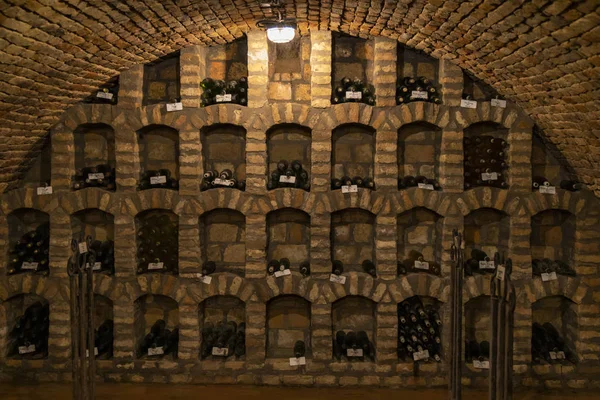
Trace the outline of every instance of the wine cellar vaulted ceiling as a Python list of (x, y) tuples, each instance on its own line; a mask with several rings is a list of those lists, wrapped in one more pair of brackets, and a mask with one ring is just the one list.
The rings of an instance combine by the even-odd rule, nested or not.
[[(317, 30), (339, 31), (362, 37), (382, 36), (391, 38), (438, 58), (448, 59), (523, 107), (541, 129), (555, 153), (591, 189), (600, 196), (600, 5), (597, 0), (577, 1), (536, 1), (353, 0), (285, 0), (286, 16), (297, 18), (301, 35)], [(134, 65), (147, 62), (192, 44), (214, 45), (232, 41), (255, 27), (255, 23), (266, 16), (260, 1), (246, 0), (67, 0), (0, 1), (0, 184), (0, 190), (5, 190), (17, 181), (38, 153), (50, 127), (58, 121), (63, 111), (89, 94), (112, 77)]]

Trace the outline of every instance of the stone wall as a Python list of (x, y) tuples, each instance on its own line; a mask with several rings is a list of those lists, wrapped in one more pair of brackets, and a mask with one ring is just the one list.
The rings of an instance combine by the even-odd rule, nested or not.
[(434, 125), (421, 122), (407, 125), (401, 128), (398, 133), (398, 174), (400, 177), (407, 176), (417, 176), (421, 175), (431, 179), (439, 179), (439, 171), (440, 149), (442, 137), (442, 130)]
[(214, 209), (204, 214), (200, 219), (201, 234), (200, 241), (202, 252), (202, 262), (211, 261), (216, 263), (217, 271), (222, 272), (228, 272), (244, 276), (245, 271), (246, 251), (246, 219), (244, 215), (237, 211), (228, 209)]
[(363, 270), (361, 265), (364, 260), (374, 261), (375, 239), (375, 215), (365, 210), (355, 208), (342, 210), (336, 212), (331, 215), (331, 234), (332, 260), (340, 260), (344, 265), (344, 271), (362, 272)]
[(100, 164), (108, 164), (114, 167), (115, 163), (115, 147), (114, 131), (110, 126), (103, 124), (93, 124), (91, 125), (84, 125), (78, 128), (74, 133), (75, 149), (75, 168), (80, 169), (86, 167), (94, 167)]
[(397, 260), (404, 263), (406, 267), (414, 265), (414, 252), (421, 253), (425, 261), (429, 262), (431, 267), (434, 264), (440, 265), (443, 251), (442, 243), (443, 225), (443, 217), (432, 211), (422, 207), (410, 210), (398, 215), (397, 236), (398, 241), (397, 248)]
[(333, 90), (341, 84), (341, 80), (345, 77), (361, 80), (365, 85), (369, 84), (373, 84), (372, 80), (374, 52), (374, 44), (373, 40), (367, 40), (342, 34), (334, 33), (333, 38), (332, 73), (332, 85)]
[(226, 169), (231, 170), (237, 180), (242, 180), (246, 179), (246, 131), (242, 127), (229, 124), (217, 125), (208, 129), (204, 129), (201, 134), (203, 167), (205, 171), (215, 170), (219, 173)]
[(354, 177), (359, 176), (363, 178), (372, 178), (374, 174), (375, 144), (374, 146), (375, 139), (373, 131), (366, 127), (358, 125), (347, 125), (337, 128), (333, 133), (333, 141), (332, 164), (333, 164), (332, 177), (340, 179), (344, 176)]
[(266, 217), (267, 231), (267, 260), (279, 260), (283, 258), (289, 259), (291, 263), (291, 268), (297, 270), (301, 262), (310, 261), (310, 216), (304, 212), (296, 209), (289, 208), (285, 208), (269, 212)]
[(269, 98), (274, 101), (292, 102), (306, 104), (310, 104), (311, 98), (311, 68), (310, 64), (311, 50), (311, 43), (310, 36), (306, 35), (307, 36), (297, 37), (289, 43), (285, 44), (274, 44), (269, 41)]
[(536, 259), (548, 258), (552, 260), (560, 260), (570, 265), (573, 261), (576, 226), (576, 221), (575, 216), (566, 211), (560, 210), (547, 210), (533, 216), (531, 220), (531, 249), (532, 257)]
[(295, 160), (299, 160), (302, 164), (303, 168), (307, 171), (310, 178), (311, 154), (311, 130), (302, 126), (287, 124), (272, 127), (267, 133), (268, 172), (271, 173), (277, 169), (277, 163), (281, 160), (285, 160), (290, 163)]
[(71, 219), (71, 223), (72, 237), (77, 240), (85, 239), (88, 235), (92, 236), (95, 240), (103, 241), (110, 240), (114, 240), (114, 216), (98, 209), (85, 209), (72, 214)]
[(179, 52), (152, 63), (144, 65), (144, 105), (175, 102), (180, 96), (180, 79)]
[(213, 46), (209, 47), (206, 56), (206, 69), (203, 76), (218, 80), (230, 81), (239, 79), (248, 76), (248, 64), (247, 60), (248, 48), (248, 43), (247, 38), (243, 37), (230, 43), (218, 46)]
[(294, 357), (294, 346), (297, 341), (304, 341), (307, 351), (307, 356), (312, 356), (310, 339), (311, 335), (311, 315), (310, 317), (311, 306), (309, 302), (301, 297), (293, 295), (283, 295), (270, 300), (267, 306), (267, 357), (278, 358), (287, 358)]
[(503, 212), (492, 209), (484, 208), (473, 211), (465, 217), (464, 227), (465, 249), (465, 258), (471, 258), (471, 251), (474, 249), (482, 250), (493, 260), (495, 252), (508, 256), (510, 233), (510, 217)]
[(177, 179), (179, 176), (179, 135), (176, 129), (165, 126), (152, 125), (138, 131), (137, 138), (137, 148), (139, 152), (139, 162), (141, 171), (146, 171), (164, 169), (168, 169), (173, 177)]

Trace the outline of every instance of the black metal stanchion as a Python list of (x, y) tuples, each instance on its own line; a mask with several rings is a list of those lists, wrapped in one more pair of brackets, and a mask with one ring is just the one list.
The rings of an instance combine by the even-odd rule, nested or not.
[(451, 275), (451, 308), (452, 312), (451, 323), (451, 355), (450, 400), (460, 400), (462, 395), (461, 387), (462, 373), (462, 321), (463, 317), (462, 296), (463, 280), (464, 258), (464, 253), (462, 235), (455, 229), (453, 232), (453, 243), (451, 247), (451, 254), (453, 263), (453, 267)]

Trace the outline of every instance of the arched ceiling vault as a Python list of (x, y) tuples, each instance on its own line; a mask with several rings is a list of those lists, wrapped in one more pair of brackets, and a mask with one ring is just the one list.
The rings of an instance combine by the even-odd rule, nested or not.
[[(300, 33), (307, 33), (313, 30), (333, 30), (364, 37), (386, 36), (438, 58), (449, 59), (521, 106), (543, 130), (545, 136), (559, 151), (564, 163), (569, 165), (580, 179), (600, 196), (600, 3), (596, 0), (575, 1), (563, 0), (481, 0), (463, 1), (427, 0), (285, 0), (286, 14), (298, 18)], [(147, 62), (192, 44), (220, 44), (234, 40), (255, 27), (255, 22), (265, 16), (257, 0), (0, 0), (0, 191), (17, 180), (36, 154), (40, 141), (66, 108), (82, 99), (112, 76), (136, 64)]]

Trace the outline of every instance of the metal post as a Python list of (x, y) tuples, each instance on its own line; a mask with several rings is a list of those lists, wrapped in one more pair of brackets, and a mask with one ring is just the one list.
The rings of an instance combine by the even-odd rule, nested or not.
[(453, 264), (453, 268), (451, 276), (451, 312), (452, 316), (451, 323), (451, 361), (450, 400), (460, 400), (462, 395), (461, 384), (462, 386), (462, 321), (463, 317), (462, 302), (463, 273), (464, 261), (464, 254), (462, 236), (456, 229), (453, 232), (453, 243), (451, 247), (451, 253)]

